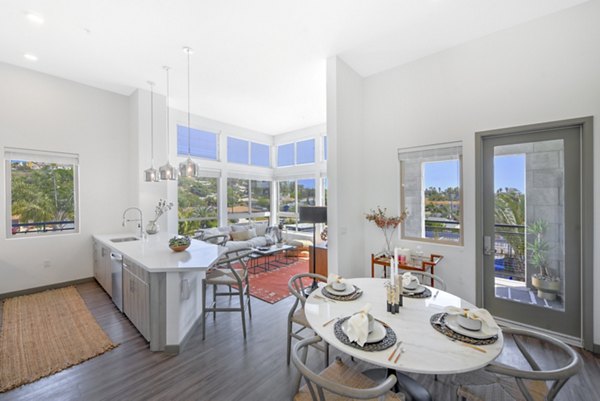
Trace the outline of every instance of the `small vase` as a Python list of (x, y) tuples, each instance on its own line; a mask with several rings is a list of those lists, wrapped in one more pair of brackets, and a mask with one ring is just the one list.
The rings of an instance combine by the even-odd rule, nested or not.
[(158, 223), (154, 220), (150, 220), (152, 221), (149, 221), (146, 227), (146, 230), (147, 234), (152, 235), (156, 234), (158, 233), (160, 228)]

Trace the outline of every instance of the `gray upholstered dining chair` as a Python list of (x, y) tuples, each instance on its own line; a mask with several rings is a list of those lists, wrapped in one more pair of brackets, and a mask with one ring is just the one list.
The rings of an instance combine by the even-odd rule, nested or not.
[[(529, 330), (510, 328), (503, 328), (503, 335), (511, 334), (515, 344), (522, 358), (532, 369), (523, 369), (496, 362), (491, 363), (481, 373), (455, 376), (454, 382), (459, 385), (457, 392), (457, 399), (470, 401), (501, 400), (552, 401), (567, 381), (581, 369), (582, 362), (579, 356), (573, 349), (563, 342), (550, 336)], [(540, 353), (545, 354), (552, 353), (552, 359), (556, 361), (559, 354), (563, 354), (561, 366), (546, 370), (541, 367), (539, 362), (535, 360), (534, 355)], [(511, 355), (511, 361), (516, 361), (515, 356)], [(547, 382), (551, 383), (549, 388)]]
[[(305, 338), (300, 333), (306, 329), (312, 329), (306, 318), (304, 310), (306, 299), (305, 291), (312, 283), (312, 279), (316, 279), (322, 281), (327, 281), (327, 278), (321, 275), (309, 273), (301, 273), (293, 276), (288, 282), (288, 289), (293, 294), (296, 299), (288, 314), (287, 343), (287, 364), (290, 364), (290, 358), (292, 338), (302, 340)], [(311, 344), (317, 349), (325, 353), (325, 366), (329, 365), (329, 344), (325, 342), (322, 344)], [(304, 279), (310, 279), (309, 284), (305, 286)], [(300, 327), (294, 329), (294, 324)]]
[[(249, 318), (251, 318), (251, 303), (247, 261), (253, 251), (250, 247), (226, 252), (217, 263), (215, 268), (208, 270), (205, 277), (202, 281), (202, 290), (203, 294), (202, 305), (203, 310), (202, 317), (202, 338), (205, 339), (205, 322), (207, 313), (213, 313), (213, 319), (216, 318), (216, 312), (241, 312), (243, 335), (246, 339), (246, 322), (245, 318), (246, 304)], [(217, 296), (230, 296), (239, 295), (239, 307), (217, 307)], [(206, 290), (209, 285), (213, 285), (213, 301), (209, 308), (206, 305)], [(230, 291), (224, 292), (218, 292), (218, 285), (227, 285)], [(237, 292), (233, 291), (231, 286), (237, 286)], [(245, 295), (248, 300), (243, 300)]]
[(420, 283), (427, 285), (430, 285), (430, 283), (433, 283), (435, 288), (439, 289), (446, 292), (446, 286), (445, 281), (438, 276), (427, 272), (418, 271), (406, 270), (399, 269), (399, 273), (401, 274), (409, 272), (418, 278)]
[(303, 376), (306, 384), (298, 390), (293, 399), (295, 401), (317, 401), (336, 400), (334, 401), (377, 399), (381, 401), (400, 401), (405, 400), (404, 394), (397, 394), (390, 391), (396, 383), (396, 377), (392, 374), (379, 384), (355, 369), (348, 366), (339, 358), (319, 373), (313, 372), (306, 364), (308, 347), (321, 341), (320, 337), (316, 336), (302, 340), (294, 345), (292, 355), (292, 360), (299, 373), (297, 380), (298, 385)]

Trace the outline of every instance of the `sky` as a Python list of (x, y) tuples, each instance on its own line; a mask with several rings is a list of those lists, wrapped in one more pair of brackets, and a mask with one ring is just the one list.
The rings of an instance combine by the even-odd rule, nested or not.
[[(509, 187), (510, 188), (515, 188), (523, 192), (525, 188), (525, 154), (515, 155), (495, 156), (494, 163), (494, 189)], [(450, 161), (432, 162), (423, 163), (425, 188), (433, 187), (445, 189), (445, 188), (458, 186), (459, 174), (459, 169), (458, 160), (448, 160)]]

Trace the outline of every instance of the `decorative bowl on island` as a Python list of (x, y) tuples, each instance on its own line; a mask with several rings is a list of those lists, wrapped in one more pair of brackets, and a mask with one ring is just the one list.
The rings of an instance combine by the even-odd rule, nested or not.
[(180, 252), (185, 250), (190, 246), (191, 242), (190, 238), (187, 236), (175, 236), (169, 240), (169, 247), (175, 252)]

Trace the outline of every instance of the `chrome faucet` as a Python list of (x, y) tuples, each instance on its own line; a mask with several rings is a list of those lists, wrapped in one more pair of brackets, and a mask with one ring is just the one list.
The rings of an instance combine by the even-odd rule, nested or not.
[[(130, 207), (126, 209), (125, 210), (123, 214), (122, 226), (125, 227), (126, 222), (137, 221), (138, 223), (139, 232), (139, 236), (142, 240), (144, 238), (143, 223), (143, 217), (141, 209), (140, 209), (136, 207)], [(135, 210), (139, 212), (139, 219), (126, 219), (126, 215), (129, 210)]]

